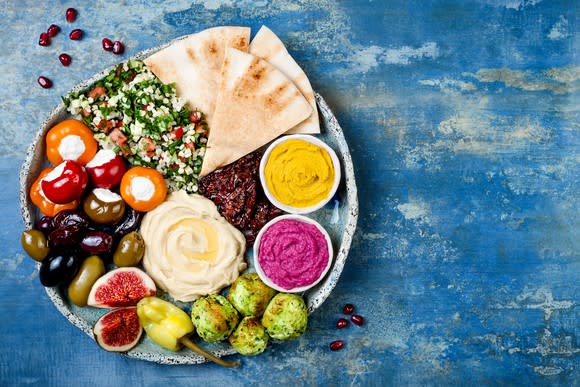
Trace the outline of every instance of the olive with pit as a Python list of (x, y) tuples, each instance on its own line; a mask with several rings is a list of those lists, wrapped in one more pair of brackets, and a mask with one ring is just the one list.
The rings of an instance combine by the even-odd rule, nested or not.
[(71, 282), (68, 287), (68, 292), (69, 300), (74, 304), (81, 307), (86, 306), (89, 294), (92, 287), (97, 280), (99, 278), (105, 274), (105, 266), (100, 257), (96, 255), (93, 255), (86, 258), (83, 262), (78, 272)]
[(44, 259), (40, 265), (39, 274), (39, 278), (42, 285), (46, 287), (52, 287), (70, 282), (76, 274), (80, 266), (80, 259), (77, 255), (66, 253), (56, 253), (58, 254), (50, 255)]
[(45, 236), (42, 232), (38, 230), (33, 229), (23, 231), (21, 235), (21, 243), (23, 248), (30, 257), (37, 261), (42, 261), (48, 255), (50, 251), (47, 240)]
[(134, 230), (123, 237), (119, 242), (113, 256), (113, 260), (114, 264), (120, 267), (135, 266), (140, 262), (144, 254), (145, 246), (144, 241), (139, 233)]
[(123, 218), (125, 211), (125, 203), (120, 195), (104, 188), (95, 188), (87, 195), (83, 202), (83, 209), (89, 218), (96, 223), (103, 224), (113, 224), (118, 222)]
[(77, 226), (80, 230), (84, 230), (88, 227), (90, 223), (90, 219), (82, 211), (74, 210), (65, 210), (58, 213), (52, 220), (52, 229), (58, 229), (63, 228), (69, 226)]
[(80, 248), (85, 251), (91, 254), (96, 254), (109, 252), (112, 248), (113, 244), (113, 236), (103, 231), (95, 230), (90, 230), (92, 231), (87, 231), (80, 242)]
[(144, 214), (143, 212), (139, 212), (128, 206), (124, 217), (122, 221), (116, 224), (114, 230), (114, 234), (115, 238), (120, 238), (133, 231), (137, 230), (139, 227)]

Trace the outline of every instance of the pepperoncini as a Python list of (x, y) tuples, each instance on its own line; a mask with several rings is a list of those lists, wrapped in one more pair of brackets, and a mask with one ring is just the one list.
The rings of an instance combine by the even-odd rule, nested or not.
[(149, 337), (155, 342), (162, 347), (172, 351), (176, 351), (180, 349), (182, 345), (216, 363), (229, 368), (235, 367), (239, 365), (239, 361), (229, 362), (221, 359), (204, 350), (187, 337), (193, 332), (194, 328), (193, 323), (187, 313), (171, 303), (156, 297), (144, 297), (137, 305), (137, 312), (140, 323)]

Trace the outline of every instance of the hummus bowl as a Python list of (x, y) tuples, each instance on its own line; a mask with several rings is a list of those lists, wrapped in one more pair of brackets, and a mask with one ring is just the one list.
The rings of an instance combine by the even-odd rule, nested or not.
[[(320, 139), (335, 149), (342, 171), (337, 191), (327, 204), (308, 215), (326, 229), (334, 247), (334, 257), (325, 277), (314, 286), (303, 293), (310, 314), (322, 305), (337, 283), (346, 261), (356, 227), (358, 215), (358, 204), (356, 184), (350, 152), (341, 128), (329, 107), (321, 96), (316, 94), (316, 100), (320, 115), (321, 132)], [(45, 134), (51, 127), (65, 119), (72, 118), (61, 101), (48, 115), (41, 124), (28, 150), (20, 172), (20, 208), (25, 229), (31, 229), (42, 215), (29, 200), (30, 188), (42, 169), (50, 164), (45, 157)], [(88, 346), (94, 339), (92, 328), (95, 323), (107, 310), (90, 307), (78, 307), (70, 302), (66, 293), (66, 287), (45, 287), (48, 299), (65, 318), (89, 337)], [(176, 352), (163, 349), (147, 337), (143, 337), (137, 346), (122, 355), (132, 358), (164, 364), (197, 364), (205, 362), (205, 358), (187, 349)], [(238, 353), (226, 341), (218, 343), (200, 343), (204, 348), (219, 357)], [(84, 90), (111, 71), (116, 66), (112, 66), (75, 86), (71, 92)], [(142, 60), (150, 55), (184, 37), (161, 46), (144, 51), (129, 59), (137, 59)], [(186, 311), (190, 312), (191, 304), (176, 302), (163, 292), (158, 292), (160, 297), (171, 301)], [(249, 272), (256, 271), (253, 264), (253, 252), (250, 248), (246, 254)], [(36, 263), (37, 270), (41, 263)]]

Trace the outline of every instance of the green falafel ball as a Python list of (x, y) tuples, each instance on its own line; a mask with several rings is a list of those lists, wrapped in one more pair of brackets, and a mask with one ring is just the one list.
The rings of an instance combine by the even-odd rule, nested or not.
[(220, 295), (212, 294), (207, 296), (200, 298), (193, 303), (191, 310), (191, 317), (197, 333), (204, 341), (211, 342), (217, 342), (226, 339), (232, 333), (239, 321), (238, 312), (229, 302), (226, 298)]
[(274, 339), (283, 340), (293, 339), (302, 335), (305, 331), (307, 327), (308, 314), (306, 305), (303, 298), (297, 294), (287, 293), (278, 293), (270, 302), (267, 307), (262, 318), (262, 324), (266, 329), (267, 333)]
[(246, 356), (250, 356), (257, 355), (263, 352), (267, 346), (269, 339), (269, 337), (265, 329), (258, 318), (253, 316), (249, 316), (243, 318), (234, 331), (229, 337), (228, 339), (233, 348), (239, 353)]
[(254, 272), (245, 274), (238, 277), (231, 286), (227, 298), (234, 307), (244, 316), (252, 316), (261, 317), (268, 304), (277, 292), (268, 286), (259, 278), (258, 274)]

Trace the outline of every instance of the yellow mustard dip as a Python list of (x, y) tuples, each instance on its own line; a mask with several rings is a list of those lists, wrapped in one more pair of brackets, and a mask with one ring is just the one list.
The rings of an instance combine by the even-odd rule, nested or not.
[(268, 189), (277, 200), (287, 206), (302, 208), (313, 206), (327, 199), (334, 183), (335, 171), (330, 154), (324, 149), (307, 141), (299, 139), (290, 139), (279, 144), (271, 152), (265, 166), (264, 173)]

